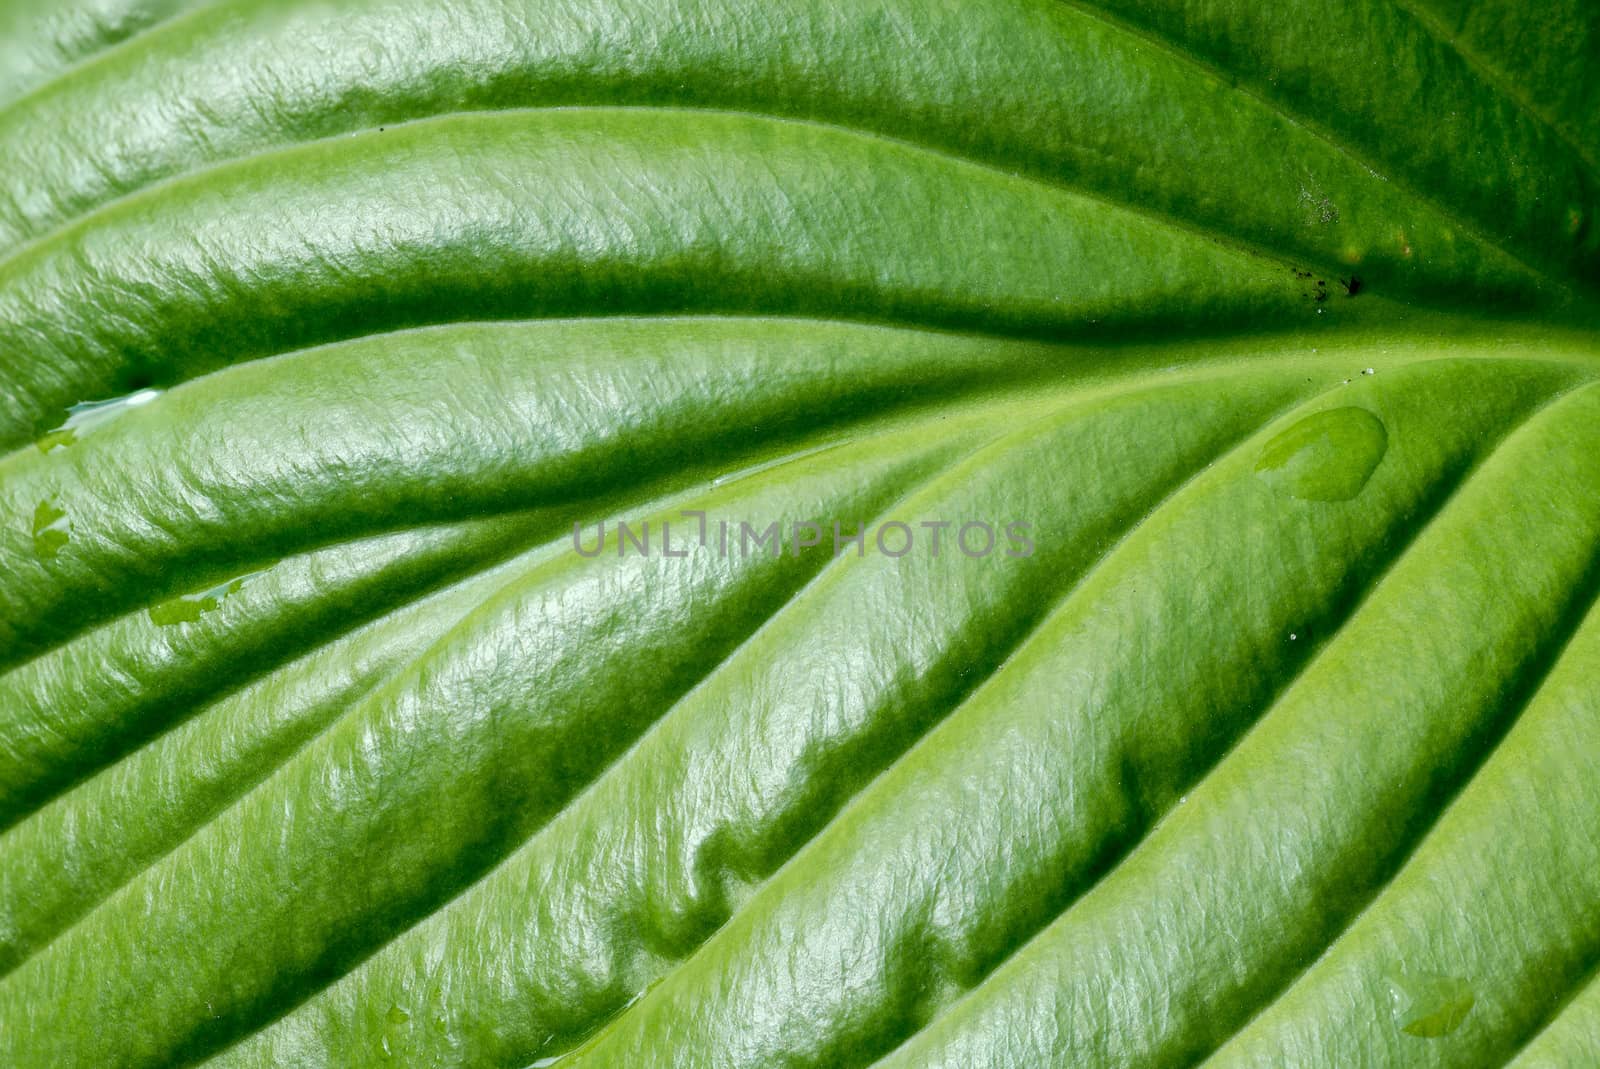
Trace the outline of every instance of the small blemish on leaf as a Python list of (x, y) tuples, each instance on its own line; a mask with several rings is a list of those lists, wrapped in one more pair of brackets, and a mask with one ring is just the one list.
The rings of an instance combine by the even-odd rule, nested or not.
[(1300, 192), (1300, 203), (1305, 214), (1307, 225), (1323, 224), (1330, 225), (1338, 223), (1340, 218), (1340, 212), (1330, 198), (1319, 191), (1303, 187)]

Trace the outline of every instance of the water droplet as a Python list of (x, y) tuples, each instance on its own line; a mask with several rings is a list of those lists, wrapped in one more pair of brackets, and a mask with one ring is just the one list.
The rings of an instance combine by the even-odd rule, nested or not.
[(383, 1024), (378, 1044), (385, 1059), (393, 1059), (397, 1048), (403, 1048), (406, 1042), (404, 1037), (405, 1031), (411, 1019), (411, 1015), (409, 1011), (397, 1004), (392, 1004), (383, 1017)]
[(128, 411), (148, 404), (161, 396), (161, 390), (145, 388), (119, 397), (97, 401), (81, 402), (70, 407), (65, 422), (42, 437), (36, 444), (41, 452), (47, 454), (54, 449), (73, 445), (84, 435)]
[(1470, 985), (1462, 979), (1429, 972), (1394, 968), (1383, 974), (1389, 989), (1394, 1019), (1404, 1033), (1421, 1038), (1438, 1038), (1451, 1034), (1463, 1023), (1475, 1004), (1476, 996)]
[(32, 536), (35, 553), (42, 559), (54, 559), (70, 539), (70, 524), (65, 510), (59, 507), (51, 499), (40, 501), (34, 512), (32, 523)]
[(1369, 411), (1356, 407), (1341, 407), (1313, 413), (1274, 437), (1263, 447), (1254, 470), (1271, 485), (1294, 498), (1313, 501), (1345, 501), (1359, 495), (1387, 452), (1388, 434), (1382, 422)]
[[(539, 1058), (529, 1064), (525, 1069), (549, 1069), (567, 1058), (572, 1051), (568, 1050), (561, 1053)], [(549, 1034), (540, 1046), (548, 1047), (557, 1037), (553, 1034)]]
[(204, 614), (215, 611), (231, 596), (237, 593), (251, 580), (262, 573), (252, 572), (227, 581), (209, 589), (196, 593), (180, 595), (150, 607), (148, 611), (149, 619), (160, 627), (197, 622)]
[(36, 444), (40, 452), (47, 455), (54, 449), (75, 444), (77, 437), (74, 428), (63, 426), (52, 431), (40, 438)]

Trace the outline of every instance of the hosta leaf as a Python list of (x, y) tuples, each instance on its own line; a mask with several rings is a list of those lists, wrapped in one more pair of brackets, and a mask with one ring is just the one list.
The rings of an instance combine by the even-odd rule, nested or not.
[(16, 0), (0, 18), (0, 1065), (58, 1067), (984, 1067), (1584, 1067), (1600, 1058), (1600, 688), (1600, 78), (1600, 12), (1580, 0), (1191, 2), (819, 0)]

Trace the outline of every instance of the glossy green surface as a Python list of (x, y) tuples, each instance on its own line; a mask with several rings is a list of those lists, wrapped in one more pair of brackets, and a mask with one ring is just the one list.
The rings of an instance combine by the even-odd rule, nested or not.
[(1600, 1057), (1600, 467), (1600, 10), (1584, 0), (1279, 0), (208, 0), (0, 0), (0, 1066), (467, 1069), (1112, 1069), (1590, 1069)]

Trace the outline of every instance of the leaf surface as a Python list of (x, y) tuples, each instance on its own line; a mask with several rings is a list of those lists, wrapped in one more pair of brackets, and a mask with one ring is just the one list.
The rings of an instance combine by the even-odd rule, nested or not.
[(1600, 940), (1600, 689), (1600, 79), (1600, 13), (1578, 0), (1304, 2), (781, 0), (24, 1), (0, 13), (0, 784), (0, 1064), (64, 1066), (786, 1067), (1567, 1067), (1593, 1061)]

